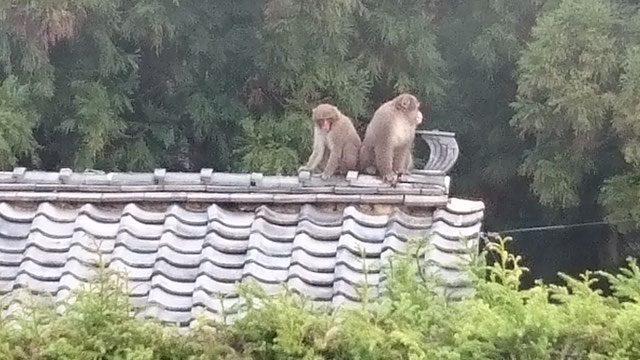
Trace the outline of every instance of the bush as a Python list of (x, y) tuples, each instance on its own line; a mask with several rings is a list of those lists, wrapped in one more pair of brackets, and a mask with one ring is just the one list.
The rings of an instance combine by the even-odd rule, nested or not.
[[(640, 352), (640, 269), (634, 260), (629, 260), (628, 267), (616, 275), (603, 272), (585, 273), (579, 279), (560, 274), (565, 286), (539, 283), (531, 289), (519, 290), (519, 278), (526, 269), (519, 264), (520, 259), (506, 251), (506, 239), (488, 243), (487, 249), (497, 261), (489, 267), (480, 262), (470, 267), (469, 272), (476, 290), (474, 296), (453, 302), (435, 293), (436, 279), (426, 278), (417, 271), (422, 265), (413, 255), (395, 256), (386, 268), (386, 290), (380, 298), (363, 303), (361, 307), (342, 308), (334, 311), (322, 311), (298, 296), (286, 291), (277, 296), (267, 297), (249, 287), (242, 287), (246, 315), (231, 325), (201, 322), (194, 330), (182, 334), (174, 327), (133, 317), (119, 278), (103, 270), (87, 289), (77, 293), (61, 316), (48, 307), (27, 306), (21, 316), (0, 321), (0, 359), (639, 359)], [(594, 286), (597, 279), (605, 280), (612, 290), (612, 295), (605, 295)]]

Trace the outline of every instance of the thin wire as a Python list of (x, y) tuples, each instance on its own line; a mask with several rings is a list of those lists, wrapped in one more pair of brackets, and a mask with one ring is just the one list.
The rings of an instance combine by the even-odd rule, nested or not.
[(488, 235), (495, 234), (508, 234), (530, 232), (544, 231), (565, 229), (590, 226), (603, 225), (616, 224), (635, 221), (631, 219), (623, 219), (625, 220), (611, 221), (599, 221), (580, 223), (566, 224), (556, 225), (540, 226), (536, 227), (520, 228), (511, 229), (495, 232), (484, 232)]

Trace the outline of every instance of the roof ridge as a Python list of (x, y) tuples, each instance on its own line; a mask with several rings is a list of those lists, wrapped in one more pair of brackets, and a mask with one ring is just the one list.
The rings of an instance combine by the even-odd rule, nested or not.
[(127, 202), (131, 201), (194, 202), (305, 203), (323, 202), (352, 203), (375, 203), (417, 205), (446, 205), (451, 180), (447, 174), (457, 159), (459, 152), (454, 132), (428, 131), (416, 131), (430, 147), (429, 158), (424, 168), (401, 176), (397, 184), (390, 185), (378, 177), (351, 171), (344, 176), (335, 176), (327, 180), (307, 171), (301, 171), (295, 176), (267, 175), (258, 172), (246, 173), (217, 172), (210, 168), (203, 168), (198, 172), (171, 172), (159, 167), (152, 172), (108, 172), (92, 169), (76, 172), (69, 168), (61, 168), (58, 172), (48, 171), (28, 170), (24, 167), (16, 167), (11, 171), (0, 172), (0, 201), (16, 201)]

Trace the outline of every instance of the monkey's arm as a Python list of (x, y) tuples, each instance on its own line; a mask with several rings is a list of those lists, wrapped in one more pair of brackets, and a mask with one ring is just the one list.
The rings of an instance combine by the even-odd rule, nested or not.
[(337, 146), (334, 146), (333, 149), (329, 149), (330, 153), (329, 152), (329, 157), (324, 171), (322, 174), (322, 179), (325, 180), (329, 179), (335, 172), (340, 164), (342, 149)]
[(394, 143), (395, 133), (391, 122), (382, 122), (378, 124), (379, 128), (377, 130), (375, 140), (376, 140), (375, 149), (375, 164), (378, 172), (385, 181), (392, 182), (395, 178), (395, 174), (393, 171)]
[(393, 163), (393, 149), (392, 144), (387, 137), (382, 137), (378, 139), (379, 143), (376, 147), (375, 154), (376, 166), (380, 174), (384, 180), (388, 182), (392, 182), (395, 178), (395, 174), (392, 167)]
[(313, 171), (318, 167), (324, 156), (325, 146), (325, 137), (323, 133), (316, 127), (314, 127), (314, 138), (312, 154), (310, 156), (306, 165), (301, 168), (302, 169)]

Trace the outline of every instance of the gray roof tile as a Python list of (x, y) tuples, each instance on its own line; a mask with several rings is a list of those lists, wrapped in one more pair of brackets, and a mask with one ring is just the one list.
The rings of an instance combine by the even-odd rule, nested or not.
[[(155, 183), (153, 173), (109, 173), (108, 176), (111, 185), (149, 185)], [(94, 175), (88, 176), (93, 177)]]
[(21, 178), (19, 182), (31, 184), (46, 183), (59, 183), (59, 173), (55, 172), (26, 171), (22, 180)]
[(210, 184), (220, 186), (251, 186), (251, 174), (243, 174), (221, 173), (215, 173), (215, 171), (212, 175)]
[(24, 178), (25, 174), (27, 169), (24, 167), (16, 167), (15, 169), (14, 167), (11, 177), (13, 179), (20, 180)]
[(274, 194), (273, 197), (273, 202), (278, 203), (286, 204), (299, 203), (304, 203), (315, 202), (318, 197), (314, 194)]
[[(33, 184), (13, 183), (0, 183), (0, 191), (14, 191), (18, 190), (25, 191), (33, 191), (37, 188), (37, 184)], [(57, 185), (52, 184), (51, 187), (56, 187)]]

